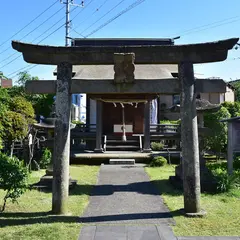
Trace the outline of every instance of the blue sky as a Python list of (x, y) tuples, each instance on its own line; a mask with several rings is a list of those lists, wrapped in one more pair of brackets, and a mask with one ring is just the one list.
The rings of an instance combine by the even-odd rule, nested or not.
[[(125, 14), (90, 37), (147, 37), (152, 38), (171, 37), (182, 36), (175, 44), (182, 44), (211, 41), (233, 37), (240, 37), (240, 0), (234, 0), (229, 1), (223, 0), (174, 0), (170, 1), (164, 0), (146, 0), (142, 4)], [(22, 0), (20, 1), (1, 1), (0, 16), (1, 16), (0, 33), (0, 45), (17, 32), (57, 0)], [(53, 7), (13, 38), (13, 39), (27, 42), (31, 42), (42, 34), (43, 35), (32, 43), (36, 43), (42, 40), (59, 27), (64, 24), (64, 17), (65, 11), (59, 1)], [(121, 0), (85, 0), (85, 8), (78, 8), (71, 13), (72, 18), (75, 17), (72, 23), (72, 27), (80, 33), (96, 21), (118, 3)], [(203, 64), (195, 66), (195, 71), (198, 77), (220, 77), (227, 80), (240, 78), (240, 50), (231, 50), (227, 61), (219, 63)], [(0, 55), (0, 70), (7, 76), (14, 77), (15, 74), (9, 75), (19, 69), (28, 66), (21, 57), (11, 63), (19, 54), (12, 56), (15, 52), (11, 48), (10, 40), (5, 44), (0, 47), (0, 52), (6, 51)], [(87, 30), (83, 34), (88, 34), (126, 8), (137, 0), (125, 0), (109, 14)], [(52, 72), (55, 67), (40, 65), (29, 71), (33, 75), (37, 75), (41, 79), (54, 79)], [(64, 45), (64, 38), (65, 30), (63, 26), (62, 28), (40, 43), (42, 44), (57, 45)], [(45, 34), (43, 33), (58, 21), (60, 22)], [(76, 32), (72, 31), (70, 37), (80, 37)], [(95, 10), (105, 2), (105, 4), (97, 11)], [(50, 19), (47, 21), (53, 14), (57, 14)], [(46, 21), (41, 27), (37, 26)], [(80, 3), (80, 0), (75, 0), (76, 3)], [(25, 37), (31, 30), (32, 33)]]

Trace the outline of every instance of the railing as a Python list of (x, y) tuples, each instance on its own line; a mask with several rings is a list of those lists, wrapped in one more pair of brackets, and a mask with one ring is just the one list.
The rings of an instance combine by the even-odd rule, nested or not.
[(179, 125), (177, 124), (151, 124), (150, 127), (150, 131), (151, 135), (154, 134), (167, 134), (178, 133)]
[(73, 131), (77, 130), (75, 131), (84, 132), (91, 132), (89, 133), (94, 132), (92, 133), (96, 132), (96, 124), (78, 124), (80, 125), (76, 125), (76, 126), (73, 130)]

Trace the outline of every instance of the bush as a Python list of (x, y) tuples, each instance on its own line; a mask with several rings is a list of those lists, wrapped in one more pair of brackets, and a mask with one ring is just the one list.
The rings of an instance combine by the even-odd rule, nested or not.
[(160, 124), (180, 124), (181, 123), (181, 119), (177, 120), (162, 120), (161, 119)]
[(51, 151), (49, 149), (45, 148), (41, 157), (39, 164), (40, 168), (44, 169), (47, 168), (51, 161), (52, 155)]
[(27, 167), (25, 167), (23, 161), (21, 161), (15, 157), (10, 157), (2, 153), (0, 153), (0, 186), (6, 193), (3, 200), (4, 200), (3, 205), (1, 210), (2, 212), (5, 210), (7, 199), (11, 199), (12, 203), (17, 202), (17, 198), (19, 198), (28, 188), (28, 176), (29, 176)]
[(151, 145), (151, 149), (154, 151), (159, 151), (163, 149), (164, 148), (164, 144), (160, 142), (152, 142)]
[(81, 125), (85, 123), (84, 122), (77, 120), (73, 120), (72, 123), (77, 125)]
[(159, 167), (163, 166), (167, 164), (167, 159), (162, 156), (157, 156), (153, 158), (150, 163), (150, 167)]
[(227, 172), (227, 170), (223, 170), (220, 168), (217, 169), (212, 171), (213, 174), (216, 180), (217, 186), (217, 191), (220, 192), (228, 192), (233, 189), (239, 186), (240, 182), (240, 178), (238, 173), (236, 172), (235, 172), (231, 175), (230, 176)]
[(214, 163), (208, 164), (208, 168), (211, 172), (214, 178), (214, 182), (216, 183), (216, 191), (219, 192), (227, 192), (235, 188), (239, 188), (240, 184), (240, 171), (234, 171), (232, 175), (229, 175), (227, 171), (227, 162), (217, 162), (219, 163)]
[(227, 139), (227, 124), (222, 122), (220, 122), (220, 120), (228, 118), (232, 117), (231, 116), (227, 109), (225, 107), (221, 107), (221, 108), (218, 112), (214, 113), (205, 113), (204, 116), (204, 123), (207, 128), (211, 129), (211, 134), (204, 137), (204, 146), (205, 150), (209, 150), (213, 151), (220, 159), (220, 153), (226, 151)]
[(234, 159), (233, 164), (233, 168), (236, 170), (240, 170), (240, 156), (236, 156)]

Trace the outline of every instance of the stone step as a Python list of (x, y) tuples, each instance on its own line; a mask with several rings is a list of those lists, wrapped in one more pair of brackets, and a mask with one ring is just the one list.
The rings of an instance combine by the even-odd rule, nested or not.
[(107, 144), (106, 149), (139, 149), (139, 146), (127, 145), (108, 145)]
[(118, 164), (121, 165), (134, 165), (135, 163), (135, 159), (110, 159), (109, 162), (109, 164), (114, 165)]
[(125, 141), (116, 139), (117, 140), (112, 139), (114, 140), (107, 140), (107, 143), (124, 143), (122, 144), (134, 143), (139, 144), (139, 141), (135, 140), (129, 140)]

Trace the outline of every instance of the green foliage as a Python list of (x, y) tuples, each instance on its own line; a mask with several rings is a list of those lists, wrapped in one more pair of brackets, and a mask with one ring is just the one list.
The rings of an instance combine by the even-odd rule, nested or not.
[(38, 77), (34, 77), (29, 74), (25, 71), (20, 73), (19, 74), (18, 86), (12, 86), (14, 87), (8, 89), (8, 92), (11, 97), (14, 97), (19, 96), (23, 97), (32, 104), (33, 107), (36, 115), (39, 116), (41, 115), (45, 117), (49, 117), (51, 110), (52, 105), (54, 101), (53, 97), (55, 96), (52, 94), (27, 94), (24, 87), (26, 82), (29, 81), (34, 80), (38, 80)]
[(240, 171), (234, 171), (232, 175), (229, 175), (227, 171), (227, 162), (218, 162), (216, 163), (208, 164), (208, 169), (210, 170), (214, 177), (216, 184), (216, 188), (217, 192), (229, 192), (229, 191), (240, 187)]
[(49, 117), (52, 110), (52, 106), (54, 102), (54, 95), (52, 94), (45, 94), (39, 95), (41, 94), (37, 94), (33, 95), (28, 95), (27, 98), (33, 105), (34, 110), (36, 115), (39, 116), (41, 115), (45, 117)]
[(6, 155), (2, 153), (0, 153), (0, 186), (5, 192), (6, 190), (6, 194), (4, 197), (4, 202), (2, 207), (2, 211), (6, 210), (5, 209), (7, 199), (11, 199), (12, 202), (16, 202), (19, 197), (28, 189), (28, 170), (24, 165), (24, 163), (15, 157), (9, 157)]
[(215, 153), (219, 153), (223, 151), (225, 151), (225, 149), (227, 142), (227, 124), (225, 123), (220, 122), (220, 120), (231, 117), (229, 112), (228, 111), (225, 107), (221, 107), (221, 108), (218, 112), (214, 113), (207, 113), (204, 115), (204, 119), (205, 127), (207, 127), (211, 129), (212, 133), (204, 138), (205, 149), (209, 149), (215, 152)]
[(216, 180), (217, 184), (217, 190), (220, 192), (228, 192), (231, 190), (237, 188), (240, 183), (239, 173), (235, 172), (231, 175), (230, 176), (227, 172), (227, 170), (223, 170), (220, 168), (217, 169), (212, 171), (213, 174)]
[(27, 134), (28, 128), (28, 124), (30, 124), (34, 122), (34, 111), (32, 106), (30, 102), (29, 102), (24, 98), (20, 96), (11, 98), (10, 97), (6, 92), (6, 97), (3, 99), (0, 98), (0, 102), (5, 105), (5, 106), (4, 110), (2, 114), (0, 114), (0, 129), (2, 129), (0, 138), (1, 137), (5, 139), (8, 150), (12, 144), (13, 141), (23, 139)]
[(42, 155), (39, 163), (40, 167), (40, 168), (44, 169), (47, 168), (51, 161), (52, 155), (51, 151), (49, 149), (45, 148)]
[(240, 102), (240, 81), (238, 80), (239, 81), (231, 82), (231, 84), (235, 89), (235, 101), (236, 101)]
[(77, 120), (73, 120), (72, 123), (78, 125), (84, 124), (84, 122)]
[(2, 88), (0, 88), (0, 150), (2, 147), (2, 138), (4, 134), (4, 129), (3, 122), (5, 118), (5, 115), (8, 109), (10, 100), (10, 96), (8, 94), (7, 90)]
[(35, 76), (31, 76), (28, 72), (29, 71), (22, 71), (24, 72), (19, 72), (18, 74), (18, 78), (17, 82), (20, 86), (24, 86), (25, 85), (27, 81), (35, 80), (39, 80), (39, 78)]
[(181, 123), (181, 119), (177, 120), (162, 120), (161, 119), (160, 124), (180, 124)]
[(153, 158), (150, 163), (150, 167), (161, 167), (166, 165), (167, 163), (167, 159), (162, 156), (157, 156), (153, 157)]
[(8, 111), (5, 113), (5, 117), (3, 122), (4, 130), (4, 134), (3, 132), (4, 137), (6, 137), (11, 144), (14, 140), (19, 140), (24, 138), (27, 134), (28, 129), (28, 125), (26, 120), (22, 114), (12, 111)]
[(226, 108), (229, 112), (231, 116), (231, 117), (235, 117), (240, 116), (240, 102), (226, 102), (222, 103), (222, 106)]
[(163, 149), (164, 148), (164, 144), (161, 142), (151, 142), (151, 149), (154, 151), (159, 151)]
[(14, 97), (10, 103), (10, 107), (11, 111), (21, 114), (25, 119), (28, 122), (26, 123), (31, 123), (33, 122), (34, 114), (34, 110), (31, 103), (29, 102), (24, 98), (23, 97), (17, 96), (18, 97)]
[(240, 170), (240, 156), (236, 156), (234, 159), (233, 164), (233, 168), (236, 170)]

